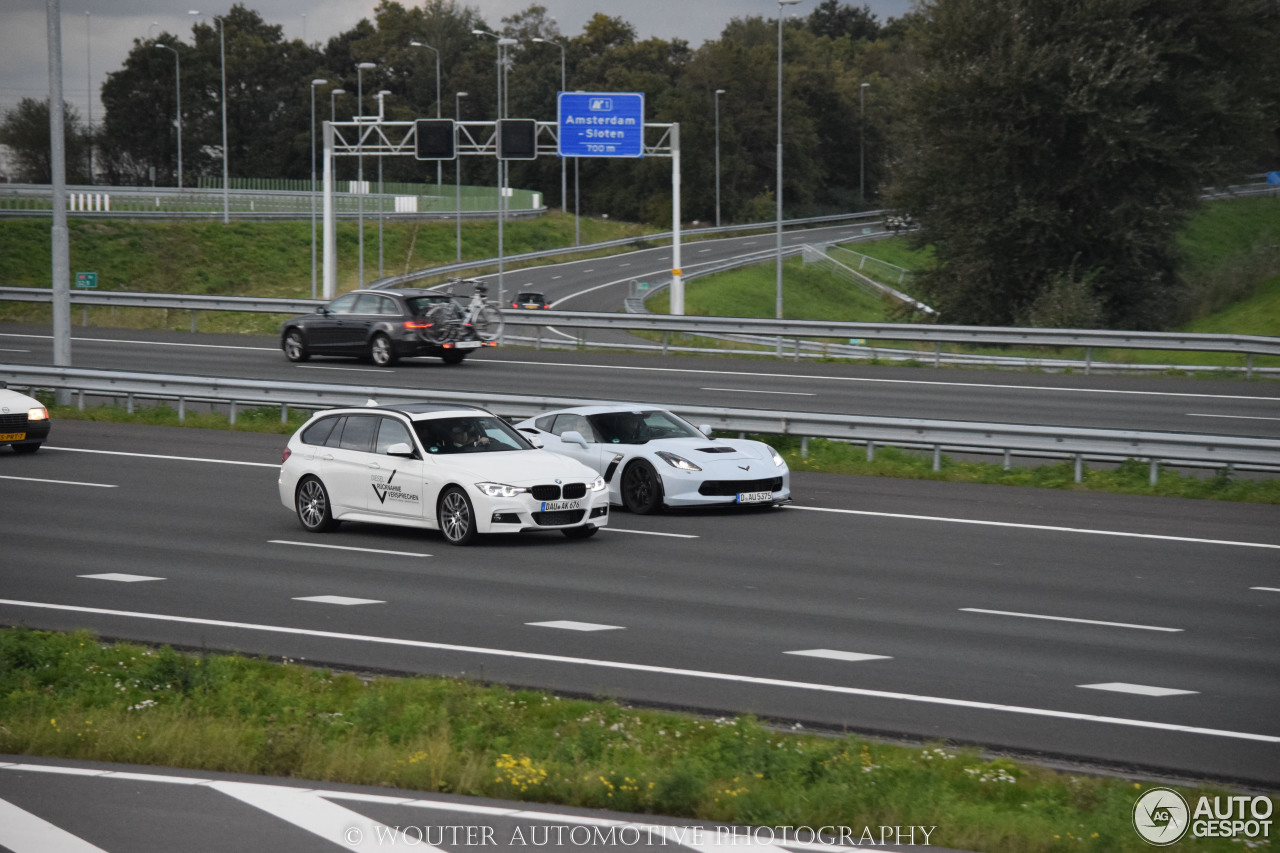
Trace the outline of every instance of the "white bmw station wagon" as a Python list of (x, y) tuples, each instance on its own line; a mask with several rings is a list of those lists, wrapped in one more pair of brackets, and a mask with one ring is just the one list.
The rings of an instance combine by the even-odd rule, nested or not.
[(609, 521), (609, 495), (600, 474), (576, 460), (538, 448), (497, 415), (483, 409), (429, 404), (368, 405), (317, 412), (291, 437), (283, 454), (278, 484), (281, 504), (294, 511), (303, 527), (312, 532), (329, 532), (345, 520), (417, 527), (441, 531), (448, 543), (470, 545), (480, 534), (556, 530), (571, 538), (588, 538)]

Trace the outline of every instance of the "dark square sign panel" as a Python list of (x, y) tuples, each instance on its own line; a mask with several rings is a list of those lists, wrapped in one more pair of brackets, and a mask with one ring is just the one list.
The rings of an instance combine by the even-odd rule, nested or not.
[(560, 92), (558, 100), (559, 155), (566, 157), (642, 157), (644, 134), (644, 94), (637, 93)]

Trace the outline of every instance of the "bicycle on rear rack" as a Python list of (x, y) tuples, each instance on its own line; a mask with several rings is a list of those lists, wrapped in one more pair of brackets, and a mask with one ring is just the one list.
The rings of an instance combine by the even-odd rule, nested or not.
[[(472, 279), (453, 279), (448, 282), (450, 293), (455, 295), (455, 301), (435, 306), (427, 314), (425, 320), (428, 325), (422, 332), (423, 337), (432, 343), (439, 344), (476, 339), (487, 342), (494, 341), (500, 337), (504, 324), (501, 311), (487, 299), (487, 286), (483, 281)], [(465, 306), (458, 301), (454, 288), (463, 284), (474, 285), (472, 296)]]

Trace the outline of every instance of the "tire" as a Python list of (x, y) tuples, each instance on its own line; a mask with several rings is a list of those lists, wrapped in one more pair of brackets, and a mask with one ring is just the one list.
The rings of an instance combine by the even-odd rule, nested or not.
[(337, 527), (339, 522), (333, 518), (328, 494), (322, 482), (314, 476), (307, 476), (302, 479), (295, 492), (295, 507), (300, 522), (304, 528), (313, 533), (329, 532)]
[(22, 454), (28, 454), (35, 453), (42, 444), (38, 442), (33, 443), (17, 444), (11, 445), (15, 453)]
[(449, 350), (440, 356), (446, 365), (457, 365), (462, 363), (465, 359), (467, 355), (467, 351), (453, 350)]
[(287, 359), (292, 362), (305, 362), (311, 357), (301, 330), (291, 328), (285, 335), (282, 347)]
[(450, 544), (462, 546), (472, 544), (477, 536), (475, 517), (472, 505), (464, 490), (456, 486), (451, 486), (445, 490), (440, 499), (437, 510), (437, 518), (441, 532)]
[(398, 361), (398, 355), (391, 340), (384, 334), (379, 333), (374, 336), (369, 345), (369, 358), (375, 365), (387, 367), (392, 366)]
[(594, 525), (587, 524), (579, 527), (570, 528), (566, 528), (562, 530), (563, 535), (570, 539), (586, 539), (592, 537), (598, 532), (599, 528)]
[(500, 338), (504, 325), (504, 321), (500, 310), (491, 305), (485, 305), (479, 312), (472, 325), (477, 338), (483, 341), (492, 341)]
[(661, 512), (663, 505), (663, 493), (661, 481), (653, 467), (646, 460), (636, 460), (624, 469), (620, 488), (623, 504), (628, 511), (638, 514), (651, 514)]
[(426, 314), (425, 321), (428, 325), (421, 333), (423, 339), (432, 344), (443, 344), (452, 338), (453, 330), (452, 321), (454, 312), (451, 307), (444, 305), (437, 305)]

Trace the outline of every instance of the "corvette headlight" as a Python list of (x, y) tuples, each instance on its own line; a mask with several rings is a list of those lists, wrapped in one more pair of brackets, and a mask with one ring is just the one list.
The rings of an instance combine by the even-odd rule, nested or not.
[(769, 446), (769, 450), (772, 460), (775, 467), (783, 467), (785, 463), (783, 459), (776, 450)]
[(692, 471), (701, 471), (702, 469), (692, 462), (674, 453), (667, 451), (659, 451), (655, 454), (665, 461), (671, 466), (681, 470)]
[(489, 497), (496, 497), (511, 498), (528, 491), (528, 489), (500, 483), (487, 482), (475, 483), (476, 488)]
[(603, 491), (606, 487), (605, 479), (601, 475), (588, 485), (589, 490), (595, 492)]

